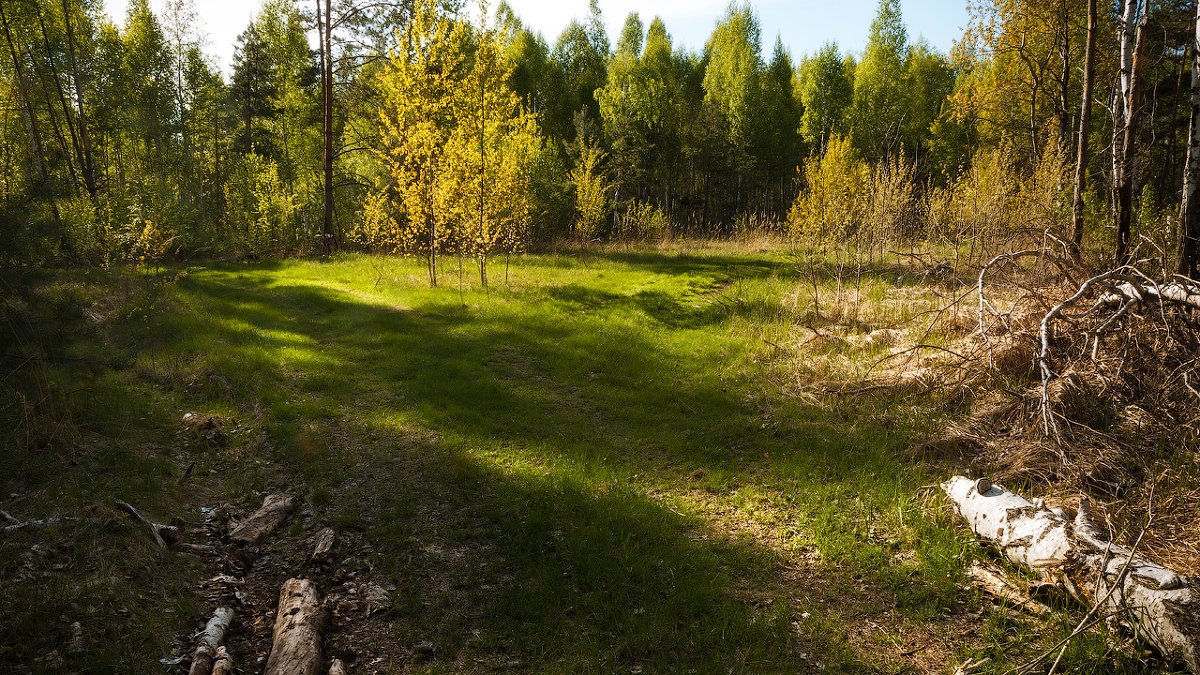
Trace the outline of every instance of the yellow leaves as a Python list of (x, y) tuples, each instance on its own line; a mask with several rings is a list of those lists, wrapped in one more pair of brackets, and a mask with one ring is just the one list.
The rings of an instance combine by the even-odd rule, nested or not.
[[(515, 248), (528, 229), (531, 209), (526, 165), (538, 146), (536, 119), (521, 108), (519, 97), (508, 88), (509, 67), (501, 60), (497, 32), (483, 25), (475, 29), (439, 14), (432, 0), (418, 0), (413, 19), (401, 37), (404, 54), (393, 54), (393, 61), (379, 82), (386, 104), (380, 112), (385, 148), (379, 153), (391, 176), (391, 187), (404, 218), (394, 221), (402, 233), (395, 238), (431, 255), (448, 248), (483, 257), (498, 247)], [(468, 60), (464, 49), (473, 48), (473, 57)]]

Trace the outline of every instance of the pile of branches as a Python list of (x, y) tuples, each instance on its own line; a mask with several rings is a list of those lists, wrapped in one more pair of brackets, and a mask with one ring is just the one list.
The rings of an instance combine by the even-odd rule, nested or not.
[(978, 326), (960, 341), (940, 369), (940, 385), (970, 406), (970, 413), (921, 448), (935, 451), (957, 450), (959, 460), (981, 474), (1057, 494), (1089, 494), (1096, 498), (1111, 526), (1141, 528), (1153, 517), (1156, 525), (1147, 532), (1144, 548), (1162, 560), (1190, 570), (1200, 569), (1200, 516), (1195, 511), (1200, 454), (1195, 452), (1200, 434), (1200, 282), (1180, 276), (1151, 276), (1136, 264), (1091, 274), (1068, 258), (1039, 248), (998, 255), (979, 270), (973, 294), (978, 305)]

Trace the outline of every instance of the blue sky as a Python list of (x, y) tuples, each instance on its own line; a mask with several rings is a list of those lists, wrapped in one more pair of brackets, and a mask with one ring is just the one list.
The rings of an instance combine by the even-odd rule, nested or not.
[[(864, 46), (870, 23), (876, 11), (877, 0), (760, 0), (752, 3), (758, 13), (763, 34), (764, 50), (768, 56), (778, 34), (795, 58), (815, 51), (826, 41), (836, 41), (844, 50), (859, 51)], [(725, 11), (728, 0), (600, 0), (600, 8), (614, 44), (629, 11), (638, 11), (646, 25), (656, 14), (662, 17), (677, 46), (682, 44), (697, 50), (702, 48), (716, 21)], [(259, 0), (195, 0), (199, 31), (208, 35), (206, 49), (228, 76), (234, 42), (260, 4)], [(955, 40), (960, 37), (967, 21), (966, 0), (900, 0), (911, 40), (921, 35), (940, 51), (948, 51)], [(588, 0), (509, 0), (510, 5), (529, 27), (542, 33), (551, 45), (571, 18), (583, 18), (587, 14)], [(123, 24), (127, 0), (103, 0), (108, 14), (118, 24)], [(154, 12), (161, 12), (166, 0), (149, 0)]]

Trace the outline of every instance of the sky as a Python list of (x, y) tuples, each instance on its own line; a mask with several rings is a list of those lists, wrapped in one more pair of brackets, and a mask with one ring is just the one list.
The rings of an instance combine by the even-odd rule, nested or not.
[[(769, 58), (777, 34), (796, 60), (817, 50), (825, 41), (836, 41), (844, 51), (862, 51), (877, 5), (877, 0), (758, 0), (752, 3), (758, 12), (764, 45), (764, 57)], [(700, 50), (728, 5), (728, 0), (656, 0), (652, 3), (636, 0), (600, 0), (599, 5), (613, 45), (629, 12), (637, 10), (646, 26), (656, 14), (661, 16), (676, 46), (684, 45), (695, 50)], [(199, 32), (208, 34), (207, 50), (228, 78), (235, 40), (261, 4), (260, 0), (195, 0)], [(903, 16), (911, 39), (923, 37), (936, 49), (946, 52), (962, 33), (967, 21), (966, 0), (901, 0)], [(584, 19), (588, 11), (588, 0), (507, 0), (528, 27), (542, 33), (552, 47), (561, 31), (572, 18)], [(127, 0), (104, 0), (106, 11), (117, 24), (124, 24)], [(150, 7), (160, 14), (166, 0), (150, 0)]]

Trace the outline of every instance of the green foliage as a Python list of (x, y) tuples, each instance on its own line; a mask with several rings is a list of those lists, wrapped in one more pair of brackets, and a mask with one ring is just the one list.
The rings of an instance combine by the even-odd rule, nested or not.
[(810, 145), (824, 151), (826, 141), (834, 134), (843, 134), (846, 130), (845, 119), (853, 100), (853, 87), (846, 62), (839, 53), (836, 43), (829, 42), (824, 44), (817, 54), (803, 61), (800, 68), (800, 95), (803, 106), (801, 128), (805, 141)]
[(879, 0), (877, 15), (873, 21), (864, 55), (854, 71), (853, 126), (856, 144), (874, 159), (880, 159), (902, 150), (903, 128), (908, 112), (907, 104), (908, 92), (906, 79), (908, 48), (907, 32), (901, 17), (899, 0)]
[(595, 144), (589, 143), (583, 146), (578, 165), (568, 173), (575, 192), (575, 233), (586, 240), (594, 239), (602, 235), (608, 216), (611, 212), (611, 205), (609, 193), (612, 187), (601, 165), (606, 156)]
[(348, 242), (358, 248), (379, 253), (392, 253), (403, 252), (403, 243), (401, 239), (402, 229), (396, 219), (397, 209), (384, 189), (371, 192), (363, 201), (362, 211), (353, 221), (346, 235)]
[(232, 246), (244, 255), (258, 257), (296, 250), (303, 244), (304, 238), (294, 216), (297, 208), (278, 175), (278, 168), (275, 163), (256, 154), (242, 156), (225, 187), (225, 200), (227, 205), (226, 226)]
[(671, 233), (671, 225), (669, 219), (657, 206), (647, 202), (636, 202), (628, 207), (617, 219), (616, 236), (626, 240), (632, 240), (663, 237)]
[(761, 92), (761, 80), (764, 70), (761, 55), (761, 30), (757, 17), (749, 4), (736, 5), (731, 3), (725, 15), (718, 23), (706, 46), (709, 60), (704, 71), (703, 83), (706, 100), (712, 102), (724, 113), (729, 125), (729, 140), (736, 147), (744, 147), (750, 142), (757, 124), (762, 122), (758, 117)]

